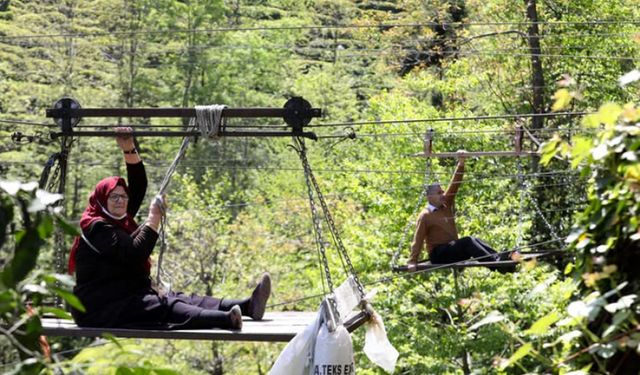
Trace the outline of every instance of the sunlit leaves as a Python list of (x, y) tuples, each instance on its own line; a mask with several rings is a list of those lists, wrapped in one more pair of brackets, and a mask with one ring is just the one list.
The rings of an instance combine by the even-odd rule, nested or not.
[(469, 330), (475, 330), (485, 325), (500, 322), (504, 320), (506, 318), (498, 311), (493, 310), (486, 317), (482, 319), (478, 322), (469, 327)]
[(558, 146), (561, 141), (560, 135), (556, 134), (550, 140), (544, 143), (541, 147), (541, 152), (542, 156), (540, 160), (540, 164), (547, 165), (551, 160), (557, 154), (558, 150)]
[(552, 111), (560, 111), (566, 108), (570, 103), (573, 98), (570, 91), (566, 89), (560, 89), (553, 95), (554, 102), (552, 106)]
[(532, 351), (533, 347), (534, 346), (530, 343), (526, 343), (519, 348), (508, 360), (502, 363), (501, 363), (499, 367), (503, 370), (517, 362), (526, 356)]
[(550, 326), (555, 323), (560, 319), (560, 315), (555, 311), (554, 311), (541, 318), (537, 321), (528, 329), (523, 333), (531, 335), (539, 335), (547, 333)]
[(571, 163), (572, 168), (578, 167), (585, 159), (589, 157), (593, 142), (592, 138), (577, 136), (572, 141), (573, 146), (571, 150), (571, 154), (572, 158)]

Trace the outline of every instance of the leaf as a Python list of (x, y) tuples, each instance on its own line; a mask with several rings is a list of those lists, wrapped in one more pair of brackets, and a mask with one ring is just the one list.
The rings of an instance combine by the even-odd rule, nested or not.
[(71, 314), (64, 310), (59, 308), (51, 307), (42, 307), (42, 310), (43, 314), (51, 314), (60, 319), (71, 320), (72, 318)]
[(58, 201), (64, 198), (62, 194), (55, 193), (51, 193), (44, 190), (38, 189), (36, 192), (36, 198), (38, 198), (45, 206), (49, 206)]
[(573, 97), (568, 89), (564, 89), (557, 90), (553, 97), (554, 101), (552, 107), (552, 111), (559, 111), (567, 107), (570, 103)]
[(568, 263), (564, 270), (563, 274), (565, 275), (569, 275), (573, 270), (574, 268), (574, 264), (572, 263)]
[(35, 266), (39, 254), (39, 250), (43, 243), (43, 241), (35, 231), (30, 230), (25, 232), (16, 245), (16, 249), (14, 253), (14, 257), (6, 268), (3, 274), (3, 281), (7, 287), (13, 288), (31, 272)]
[(80, 301), (72, 292), (58, 288), (52, 288), (53, 291), (62, 298), (73, 307), (82, 312), (86, 311), (84, 307)]
[[(597, 354), (606, 359), (611, 357), (616, 353), (617, 349), (615, 345), (611, 343), (608, 343), (604, 344), (596, 344), (594, 350)], [(591, 349), (590, 352), (592, 352)]]
[(8, 181), (0, 180), (0, 189), (4, 190), (8, 194), (15, 197), (19, 191), (23, 191), (30, 192), (34, 190), (39, 186), (37, 182), (26, 183), (22, 183), (17, 181)]
[(599, 127), (601, 123), (600, 117), (598, 113), (594, 114), (591, 114), (584, 117), (583, 117), (582, 121), (582, 125), (583, 125), (587, 128), (594, 129), (599, 128)]
[(59, 215), (54, 215), (56, 223), (60, 226), (64, 233), (74, 236), (78, 236), (81, 234), (80, 233), (77, 227), (70, 224), (62, 217)]
[(558, 146), (561, 141), (560, 135), (555, 134), (550, 140), (542, 144), (540, 148), (542, 155), (540, 161), (543, 165), (547, 165), (552, 158), (557, 154), (558, 150)]
[(521, 347), (505, 362), (500, 365), (500, 369), (503, 370), (515, 363), (526, 356), (527, 355), (532, 351), (533, 347), (531, 343), (526, 343)]
[(640, 80), (640, 70), (635, 69), (621, 76), (618, 80), (619, 83), (621, 87), (623, 87), (638, 80)]
[(479, 328), (480, 327), (485, 325), (494, 323), (499, 322), (505, 319), (505, 317), (498, 311), (495, 310), (490, 312), (487, 316), (478, 322), (474, 324), (468, 329), (472, 331)]
[(50, 215), (44, 215), (41, 220), (37, 227), (38, 235), (39, 233), (40, 238), (45, 239), (49, 237), (50, 237), (53, 232), (54, 227), (53, 226), (53, 220)]
[(569, 316), (576, 318), (586, 318), (589, 314), (590, 309), (589, 308), (587, 304), (583, 301), (575, 301), (571, 303), (570, 303), (567, 309)]
[(180, 374), (176, 371), (168, 369), (153, 369), (153, 373), (159, 375), (178, 375)]
[[(0, 233), (7, 233), (7, 228), (13, 220), (14, 214), (13, 205), (10, 198), (4, 196), (0, 196)], [(6, 240), (6, 236), (3, 234), (0, 238), (0, 248), (4, 244)]]
[(75, 281), (73, 276), (66, 274), (48, 274), (43, 276), (43, 278), (48, 285), (54, 286), (58, 282), (71, 288), (75, 285)]
[(578, 330), (574, 330), (569, 332), (562, 335), (558, 338), (558, 341), (565, 343), (569, 343), (571, 341), (580, 337), (582, 337), (583, 333), (582, 332)]
[(145, 375), (149, 372), (141, 368), (118, 367), (115, 373), (117, 375)]
[(125, 350), (123, 346), (116, 337), (109, 333), (104, 333), (103, 332), (102, 337), (110, 341), (115, 345), (121, 350)]
[(608, 304), (603, 308), (610, 313), (614, 313), (622, 309), (626, 309), (630, 308), (637, 298), (637, 295), (633, 294), (629, 294), (631, 295), (626, 295), (622, 297), (616, 302)]
[(550, 326), (556, 322), (560, 319), (559, 314), (554, 311), (541, 318), (532, 325), (528, 330), (524, 331), (525, 334), (534, 335), (540, 335), (546, 333)]
[(640, 181), (640, 163), (635, 163), (635, 164), (627, 166), (624, 169), (624, 178), (627, 180), (631, 180)]
[(605, 128), (609, 129), (615, 125), (619, 117), (623, 111), (623, 109), (620, 105), (613, 103), (608, 103), (603, 105), (599, 108), (598, 112), (601, 122), (605, 124)]
[(49, 292), (49, 290), (42, 286), (37, 284), (25, 284), (21, 289), (21, 291), (31, 293), (38, 293), (43, 295), (47, 295)]
[(593, 145), (592, 139), (584, 137), (578, 136), (573, 139), (571, 167), (575, 168), (586, 158), (590, 156), (590, 152)]
[(591, 151), (594, 160), (598, 161), (606, 157), (609, 153), (606, 143), (601, 143)]

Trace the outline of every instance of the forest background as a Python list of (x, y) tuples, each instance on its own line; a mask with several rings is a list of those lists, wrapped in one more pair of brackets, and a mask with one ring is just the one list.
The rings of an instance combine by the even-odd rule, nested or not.
[[(36, 181), (60, 144), (48, 135), (57, 128), (43, 113), (63, 96), (74, 97), (84, 107), (186, 107), (216, 103), (237, 107), (281, 107), (288, 98), (301, 95), (324, 114), (310, 123), (321, 140), (308, 142), (309, 158), (358, 275), (368, 289), (378, 289), (373, 305), (384, 318), (390, 340), (400, 352), (396, 373), (628, 373), (638, 361), (637, 276), (627, 268), (636, 258), (619, 256), (627, 251), (638, 252), (638, 154), (637, 122), (638, 84), (618, 80), (640, 65), (640, 7), (636, 1), (534, 1), (464, 0), (404, 1), (86, 0), (36, 1), (2, 0), (0, 6), (0, 174), (3, 180)], [(289, 139), (223, 138), (216, 142), (200, 140), (189, 149), (170, 185), (165, 276), (174, 289), (221, 296), (247, 294), (260, 273), (268, 269), (274, 278), (273, 305), (276, 310), (317, 310), (323, 285), (302, 168)], [(544, 142), (544, 158), (473, 158), (468, 160), (465, 180), (456, 203), (460, 234), (480, 236), (501, 251), (520, 247), (523, 251), (567, 249), (569, 256), (550, 262), (525, 263), (513, 275), (468, 268), (457, 279), (447, 270), (408, 276), (391, 274), (390, 263), (399, 250), (399, 263), (406, 262), (415, 212), (425, 181), (447, 183), (456, 162), (452, 159), (423, 160), (410, 155), (422, 151), (424, 132), (434, 129), (434, 151), (512, 149), (515, 124), (528, 129), (523, 148), (533, 151)], [(120, 340), (120, 346), (107, 341), (49, 337), (54, 355), (52, 364), (37, 356), (37, 364), (90, 373), (129, 371), (136, 373), (266, 373), (285, 344)], [(76, 224), (96, 181), (106, 176), (124, 173), (122, 156), (111, 138), (78, 138), (72, 141), (61, 211), (42, 211), (38, 219), (61, 216)], [(54, 285), (64, 271), (71, 236), (54, 233), (53, 223), (44, 219), (35, 230), (43, 240), (35, 268), (23, 281), (2, 284), (3, 322), (24, 314), (23, 308), (7, 303), (10, 290), (18, 300), (29, 293), (62, 294), (62, 290), (33, 288)], [(151, 198), (181, 144), (179, 138), (138, 138), (149, 177)], [(4, 219), (1, 264), (6, 272), (22, 242), (20, 225)], [(2, 372), (33, 370), (33, 361), (20, 360), (14, 341), (0, 337)], [(84, 119), (82, 125), (185, 126), (184, 120)], [(358, 373), (382, 373), (362, 354), (363, 330), (353, 333)], [(35, 198), (26, 186), (23, 195), (3, 193), (3, 207)], [(345, 278), (335, 247), (328, 247), (334, 279)], [(230, 125), (279, 125), (279, 120), (231, 120)], [(56, 193), (61, 170), (52, 168), (45, 187)]]

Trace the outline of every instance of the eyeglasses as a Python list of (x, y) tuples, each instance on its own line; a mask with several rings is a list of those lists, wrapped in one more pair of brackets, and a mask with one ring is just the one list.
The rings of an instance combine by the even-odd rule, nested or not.
[(113, 201), (111, 202), (116, 202), (119, 200), (128, 201), (129, 199), (128, 195), (124, 194), (121, 194), (113, 193), (108, 196), (108, 200)]

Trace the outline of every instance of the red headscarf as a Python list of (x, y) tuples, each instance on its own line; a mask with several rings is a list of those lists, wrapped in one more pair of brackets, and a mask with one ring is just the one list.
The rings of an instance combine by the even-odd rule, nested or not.
[[(89, 199), (89, 203), (82, 215), (80, 222), (80, 226), (82, 231), (88, 230), (92, 224), (98, 221), (103, 221), (119, 227), (131, 235), (137, 228), (137, 224), (128, 212), (123, 219), (117, 220), (106, 214), (103, 210), (107, 208), (107, 202), (109, 194), (118, 186), (123, 187), (128, 196), (129, 191), (125, 180), (121, 177), (113, 176), (102, 179), (96, 186)], [(80, 237), (76, 237), (72, 246), (68, 266), (69, 274), (75, 273), (75, 255), (81, 239)], [(148, 258), (145, 267), (149, 271), (151, 264)]]

